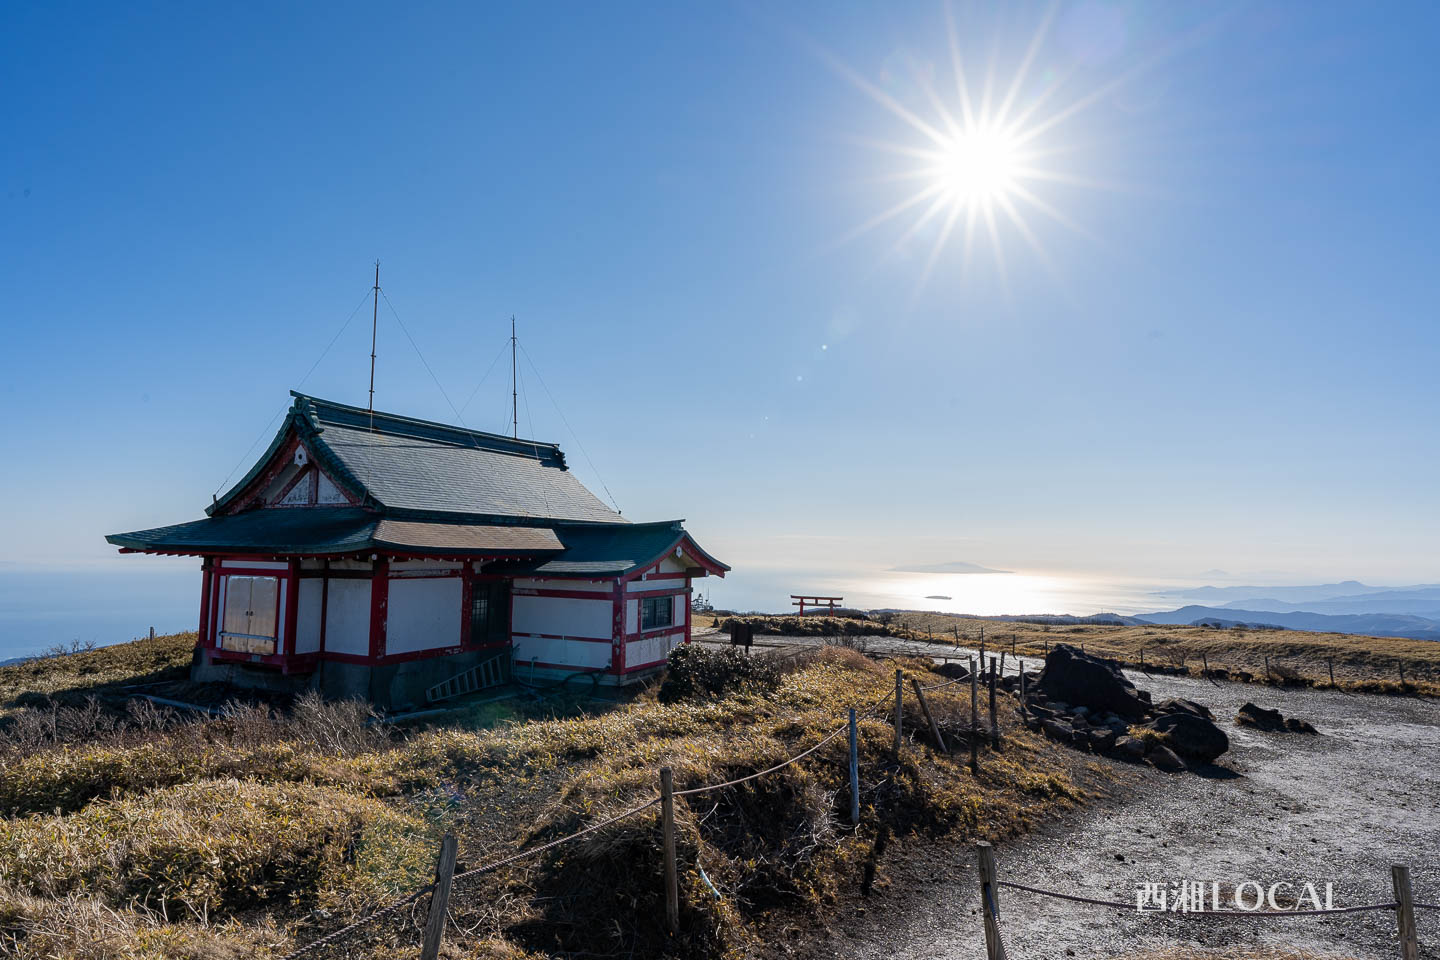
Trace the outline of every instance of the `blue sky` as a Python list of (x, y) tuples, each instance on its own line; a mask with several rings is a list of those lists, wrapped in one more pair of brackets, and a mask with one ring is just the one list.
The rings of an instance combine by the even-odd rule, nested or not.
[[(1433, 5), (1084, 3), (954, 6), (951, 19), (974, 85), (992, 62), (998, 91), (1010, 83), (1040, 25), (1050, 20), (1014, 101), (1016, 112), (1054, 86), (1035, 119), (1082, 104), (1035, 138), (1056, 178), (1028, 184), (1054, 215), (1019, 205), (1043, 257), (1010, 221), (979, 240), (968, 268), (954, 236), (926, 270), (944, 215), (911, 231), (921, 207), (847, 237), (914, 190), (911, 158), (877, 146), (925, 147), (924, 135), (872, 94), (936, 123), (925, 80), (959, 113), (941, 4), (429, 5), (39, 5), (8, 9), (0, 46), (0, 276), (6, 322), (0, 381), (8, 412), (0, 471), (0, 561), (19, 566), (164, 563), (112, 555), (104, 533), (194, 519), (364, 297), (378, 257), (385, 291), (457, 408), (473, 392), (518, 316), (522, 343), (589, 455), (588, 462), (523, 358), (522, 432), (563, 443), (579, 476), (637, 520), (685, 517), (701, 542), (738, 567), (846, 568), (964, 560), (1007, 569), (1186, 577), (1214, 567), (1283, 579), (1342, 576), (1395, 581), (1440, 580), (1435, 450), (1440, 119)], [(455, 415), (382, 302), (376, 407), (445, 420)], [(304, 384), (307, 393), (364, 404), (370, 330), (367, 304)], [(468, 426), (497, 431), (508, 417), (508, 372), (502, 362), (463, 411)]]

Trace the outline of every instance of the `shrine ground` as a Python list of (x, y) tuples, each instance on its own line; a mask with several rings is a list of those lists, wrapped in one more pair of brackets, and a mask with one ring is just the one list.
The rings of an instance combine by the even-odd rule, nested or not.
[[(1186, 697), (1207, 704), (1232, 741), (1223, 763), (1236, 774), (1228, 779), (1138, 770), (1139, 782), (996, 851), (1001, 878), (1071, 894), (1133, 902), (1139, 883), (1191, 880), (1333, 882), (1336, 906), (1391, 901), (1390, 865), (1409, 863), (1417, 901), (1440, 900), (1440, 700), (1229, 683), (1126, 672), (1155, 698)], [(1227, 951), (1296, 948), (1324, 957), (1391, 958), (1399, 956), (1393, 912), (1374, 912), (1327, 919), (1223, 920), (1165, 918), (1056, 901), (1006, 889), (1000, 901), (1004, 935), (1012, 959), (1136, 957), (1169, 948)], [(973, 854), (953, 845), (913, 843), (894, 847), (883, 863), (875, 891), (867, 898), (854, 895), (824, 928), (796, 928), (776, 954), (863, 960), (984, 956)], [(1313, 722), (1321, 736), (1264, 733), (1232, 724), (1235, 711), (1248, 700)], [(1421, 955), (1440, 956), (1440, 912), (1420, 911)], [(866, 638), (871, 653), (916, 653), (925, 646), (888, 638)], [(807, 642), (803, 637), (761, 637), (774, 653)]]

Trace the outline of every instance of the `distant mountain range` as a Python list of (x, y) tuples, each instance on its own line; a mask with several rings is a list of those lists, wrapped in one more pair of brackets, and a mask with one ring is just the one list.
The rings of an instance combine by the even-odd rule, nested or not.
[(1372, 586), (1353, 580), (1318, 585), (1201, 587), (1156, 594), (1205, 602), (1184, 606), (1176, 610), (1139, 615), (1144, 620), (1166, 624), (1217, 623), (1225, 627), (1240, 624), (1261, 624), (1291, 629), (1440, 640), (1440, 584), (1423, 584), (1395, 587)]
[(952, 561), (933, 564), (916, 564), (900, 566), (891, 568), (892, 572), (927, 573), (958, 574), (1007, 574), (1013, 571), (993, 569), (965, 561)]
[(1297, 630), (1403, 637), (1440, 641), (1440, 620), (1410, 615), (1382, 613), (1336, 615), (1302, 611), (1286, 612), (1244, 609), (1228, 606), (1220, 607), (1189, 605), (1173, 611), (1142, 614), (1136, 619), (1158, 624), (1190, 624), (1207, 623), (1230, 627), (1240, 624), (1251, 626), (1271, 626)]

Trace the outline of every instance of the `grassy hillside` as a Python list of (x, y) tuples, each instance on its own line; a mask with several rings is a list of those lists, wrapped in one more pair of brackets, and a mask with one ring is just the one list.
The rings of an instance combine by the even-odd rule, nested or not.
[[(532, 698), (495, 725), (494, 709), (454, 712), (443, 723), (405, 729), (369, 724), (364, 706), (302, 699), (289, 712), (232, 704), (220, 716), (203, 718), (140, 707), (81, 730), (87, 711), (73, 707), (65, 728), (14, 740), (15, 715), (47, 711), (25, 687), (75, 698), (182, 672), (190, 640), (177, 636), (11, 668), (0, 677), (11, 718), (0, 736), (0, 950), (17, 957), (275, 957), (429, 881), (438, 836), (456, 831), (463, 869), (563, 835), (653, 797), (660, 765), (672, 765), (678, 790), (762, 770), (810, 746), (843, 722), (846, 707), (872, 703), (893, 688), (893, 662), (880, 666), (848, 650), (820, 650), (755, 685), (666, 704), (651, 695), (616, 707)], [(844, 737), (828, 742), (807, 759), (761, 779), (677, 801), (684, 934), (675, 942), (664, 934), (657, 808), (509, 869), (457, 883), (451, 915), (465, 936), (451, 957), (525, 957), (583, 950), (595, 954), (711, 956), (763, 949), (799, 918), (818, 918), (862, 882), (884, 883), (885, 840), (913, 834), (1002, 839), (1105, 787), (1112, 774), (1015, 726), (1009, 697), (1001, 699), (1007, 750), (986, 757), (979, 777), (915, 740), (895, 759), (891, 725), (877, 714), (860, 722), (863, 824), (849, 827)], [(424, 910), (396, 913), (317, 956), (391, 959), (415, 950)], [(969, 712), (958, 685), (933, 691), (932, 708), (952, 733)], [(941, 680), (918, 661), (906, 667), (925, 684)], [(914, 702), (907, 704), (907, 729), (923, 729)]]
[(1257, 682), (1265, 680), (1265, 658), (1269, 656), (1271, 679), (1277, 683), (1293, 677), (1328, 686), (1329, 665), (1332, 660), (1337, 687), (1378, 692), (1401, 692), (1400, 675), (1402, 667), (1408, 691), (1440, 696), (1440, 643), (1432, 641), (1281, 630), (1220, 629), (1186, 626), (1044, 625), (987, 621), (941, 614), (908, 613), (900, 615), (900, 622), (918, 634), (945, 638), (958, 634), (967, 645), (977, 643), (982, 629), (990, 647), (1008, 649), (1013, 636), (1018, 652), (1031, 656), (1042, 656), (1048, 643), (1084, 644), (1085, 649), (1138, 667), (1142, 650), (1147, 665), (1182, 666), (1198, 674), (1205, 657), (1211, 667), (1248, 673)]
[(135, 641), (62, 656), (51, 657), (0, 667), (0, 717), (26, 704), (43, 704), (53, 700), (72, 705), (79, 705), (89, 696), (118, 692), (113, 688), (142, 683), (180, 682), (186, 680), (196, 633), (190, 632)]

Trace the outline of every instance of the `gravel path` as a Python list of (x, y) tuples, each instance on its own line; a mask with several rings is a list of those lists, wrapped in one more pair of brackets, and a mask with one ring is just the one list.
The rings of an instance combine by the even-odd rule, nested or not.
[[(1126, 672), (1152, 698), (1185, 697), (1207, 704), (1232, 740), (1223, 762), (1236, 775), (1211, 777), (1146, 770), (1128, 796), (1095, 803), (1042, 831), (996, 850), (1001, 878), (1078, 895), (1133, 902), (1140, 883), (1195, 880), (1332, 883), (1336, 907), (1391, 901), (1390, 864), (1409, 863), (1416, 901), (1440, 903), (1440, 701), (1225, 683)], [(1002, 927), (1012, 960), (1064, 957), (1100, 958), (1183, 944), (1213, 947), (1284, 945), (1336, 956), (1389, 960), (1399, 955), (1394, 913), (1381, 911), (1320, 919), (1191, 919), (1083, 906), (1004, 889), (1001, 898)], [(882, 867), (891, 884), (793, 952), (813, 957), (886, 958), (981, 957), (984, 953), (972, 854), (964, 848), (912, 844)], [(1230, 722), (1247, 699), (1314, 723), (1322, 736), (1261, 733)], [(1440, 911), (1419, 911), (1421, 957), (1440, 957)], [(873, 637), (871, 649), (908, 653), (915, 645)], [(805, 646), (803, 638), (784, 638), (783, 646)]]

